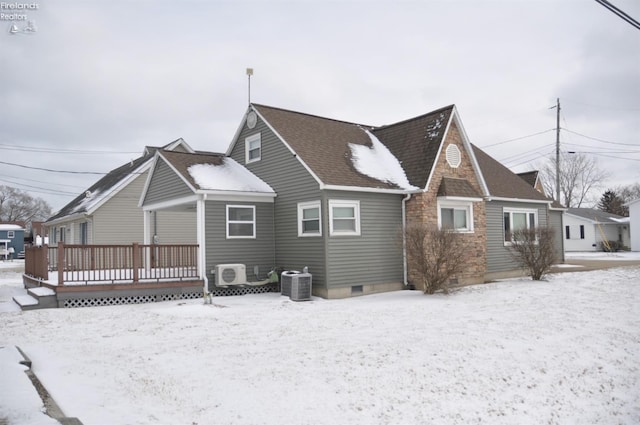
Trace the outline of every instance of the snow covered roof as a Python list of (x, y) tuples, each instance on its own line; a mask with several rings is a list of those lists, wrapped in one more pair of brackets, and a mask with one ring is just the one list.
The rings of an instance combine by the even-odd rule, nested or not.
[(275, 191), (266, 183), (233, 159), (222, 154), (212, 153), (198, 153), (200, 154), (162, 151), (157, 153), (196, 191), (212, 192), (224, 192), (228, 191), (237, 192), (271, 194), (275, 195)]
[(154, 155), (157, 150), (168, 149), (183, 149), (189, 151), (193, 151), (183, 139), (178, 139), (161, 147), (145, 147), (143, 155), (126, 163), (119, 167), (112, 170), (93, 184), (92, 186), (85, 190), (46, 221), (46, 223), (51, 223), (57, 221), (61, 221), (71, 216), (83, 213), (92, 214), (94, 209), (99, 206), (120, 189), (128, 185), (130, 181), (145, 171), (145, 167), (149, 166)]
[(595, 223), (596, 222), (603, 224), (615, 224), (628, 223), (629, 221), (628, 217), (625, 217), (614, 214), (596, 209), (586, 208), (570, 208), (567, 210), (567, 214), (585, 219)]
[(411, 185), (408, 180), (406, 174), (397, 158), (390, 152), (388, 148), (379, 141), (377, 137), (367, 130), (364, 130), (371, 140), (371, 146), (355, 144), (350, 143), (349, 146), (351, 150), (353, 164), (357, 171), (363, 174), (380, 181), (394, 184), (400, 188), (409, 190), (418, 189), (418, 187)]
[(0, 230), (6, 231), (15, 230), (24, 230), (24, 228), (18, 225), (14, 224), (0, 224)]

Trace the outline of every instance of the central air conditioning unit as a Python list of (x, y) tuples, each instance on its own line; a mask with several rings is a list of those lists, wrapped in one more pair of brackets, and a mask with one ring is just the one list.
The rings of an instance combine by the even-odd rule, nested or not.
[(284, 271), (281, 276), (281, 291), (282, 295), (289, 296), (292, 301), (302, 301), (311, 300), (312, 290), (312, 275), (309, 273), (302, 273), (298, 271)]
[(246, 268), (244, 264), (223, 264), (215, 266), (215, 278), (216, 286), (241, 285), (247, 283), (246, 276)]

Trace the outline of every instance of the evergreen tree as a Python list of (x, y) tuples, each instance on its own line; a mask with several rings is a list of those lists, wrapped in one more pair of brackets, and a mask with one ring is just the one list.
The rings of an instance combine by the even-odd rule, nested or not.
[(628, 216), (628, 208), (624, 206), (624, 201), (613, 189), (609, 189), (604, 192), (597, 205), (597, 208), (602, 211), (622, 216)]

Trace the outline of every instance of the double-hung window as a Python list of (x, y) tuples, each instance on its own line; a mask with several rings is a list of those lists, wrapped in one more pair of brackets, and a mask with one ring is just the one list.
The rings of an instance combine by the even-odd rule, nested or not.
[(360, 235), (360, 206), (359, 201), (333, 200), (329, 200), (329, 208), (330, 234), (334, 236), (339, 235)]
[(313, 236), (321, 236), (322, 234), (321, 212), (320, 201), (313, 201), (315, 202), (298, 203), (298, 236), (302, 237)]
[(15, 236), (15, 231), (11, 230), (7, 231), (7, 236), (9, 239), (13, 239)]
[(248, 163), (259, 161), (261, 158), (261, 137), (260, 133), (258, 133), (253, 135), (246, 138), (245, 141), (245, 145), (246, 157), (245, 162)]
[(446, 229), (458, 232), (463, 232), (470, 233), (474, 231), (473, 224), (473, 206), (472, 202), (460, 201), (438, 201), (438, 224), (440, 229)]
[(512, 239), (512, 233), (524, 229), (534, 229), (537, 225), (537, 210), (533, 209), (504, 209), (503, 213), (504, 229), (504, 239), (505, 243), (511, 243)]
[(227, 238), (256, 238), (255, 206), (237, 205), (227, 205), (227, 215), (226, 219), (227, 223)]

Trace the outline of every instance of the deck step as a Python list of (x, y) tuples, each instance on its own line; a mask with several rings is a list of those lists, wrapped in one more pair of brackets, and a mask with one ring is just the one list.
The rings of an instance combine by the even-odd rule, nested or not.
[(14, 302), (18, 304), (22, 310), (26, 310), (37, 309), (39, 303), (38, 299), (30, 295), (17, 295), (13, 297)]
[(28, 293), (33, 296), (39, 297), (54, 296), (56, 295), (56, 293), (53, 289), (45, 287), (36, 287), (34, 288), (30, 288), (28, 289)]

